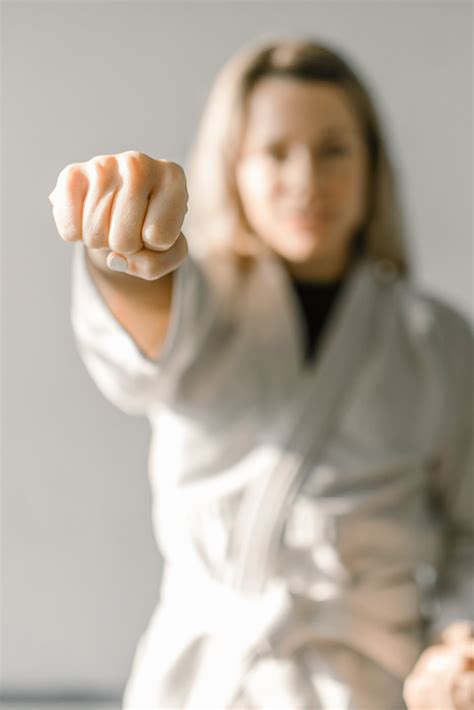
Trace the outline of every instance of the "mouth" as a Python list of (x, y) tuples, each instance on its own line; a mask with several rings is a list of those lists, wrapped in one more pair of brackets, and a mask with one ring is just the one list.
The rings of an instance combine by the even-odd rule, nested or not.
[(290, 225), (297, 228), (308, 229), (316, 228), (326, 224), (331, 221), (331, 215), (327, 212), (307, 213), (297, 212), (299, 213), (294, 213), (288, 216), (285, 221)]

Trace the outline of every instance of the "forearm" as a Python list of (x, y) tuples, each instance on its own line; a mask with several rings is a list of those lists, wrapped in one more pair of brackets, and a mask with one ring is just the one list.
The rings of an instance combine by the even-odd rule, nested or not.
[(169, 273), (159, 279), (149, 281), (124, 273), (112, 271), (106, 264), (108, 250), (90, 250), (86, 248), (85, 251), (87, 268), (109, 309), (117, 320), (133, 338), (144, 354), (151, 359), (158, 359), (168, 331), (170, 316), (174, 272)]

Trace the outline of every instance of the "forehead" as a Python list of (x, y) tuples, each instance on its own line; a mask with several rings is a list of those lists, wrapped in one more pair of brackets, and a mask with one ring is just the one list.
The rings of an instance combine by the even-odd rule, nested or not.
[(245, 134), (253, 138), (272, 136), (278, 137), (307, 136), (312, 138), (329, 133), (357, 133), (357, 122), (350, 102), (344, 90), (337, 85), (324, 82), (299, 80), (289, 77), (268, 76), (260, 79), (252, 89), (247, 99)]

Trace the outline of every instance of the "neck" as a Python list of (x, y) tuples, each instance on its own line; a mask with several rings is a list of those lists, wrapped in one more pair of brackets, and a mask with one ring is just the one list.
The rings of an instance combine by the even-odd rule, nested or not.
[(282, 259), (289, 273), (298, 281), (325, 283), (330, 283), (342, 280), (348, 271), (350, 267), (352, 259), (350, 254), (346, 254), (343, 260), (339, 259), (338, 261), (326, 262), (319, 260), (297, 263)]

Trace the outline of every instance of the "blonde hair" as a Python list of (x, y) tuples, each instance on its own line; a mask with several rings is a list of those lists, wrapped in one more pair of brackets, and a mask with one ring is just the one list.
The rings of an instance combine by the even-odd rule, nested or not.
[(352, 241), (357, 250), (373, 259), (389, 260), (401, 274), (408, 274), (409, 268), (405, 237), (394, 172), (373, 102), (363, 83), (339, 52), (315, 41), (300, 39), (271, 39), (241, 50), (226, 63), (219, 73), (210, 92), (201, 120), (196, 140), (186, 166), (189, 196), (189, 209), (184, 228), (190, 243), (190, 249), (198, 254), (223, 253), (235, 256), (240, 263), (253, 259), (265, 248), (251, 230), (242, 211), (235, 178), (235, 167), (245, 124), (245, 107), (247, 98), (254, 85), (263, 77), (277, 74), (308, 81), (321, 81), (333, 83), (344, 89), (358, 117), (368, 149), (370, 164), (369, 202), (366, 221)]

